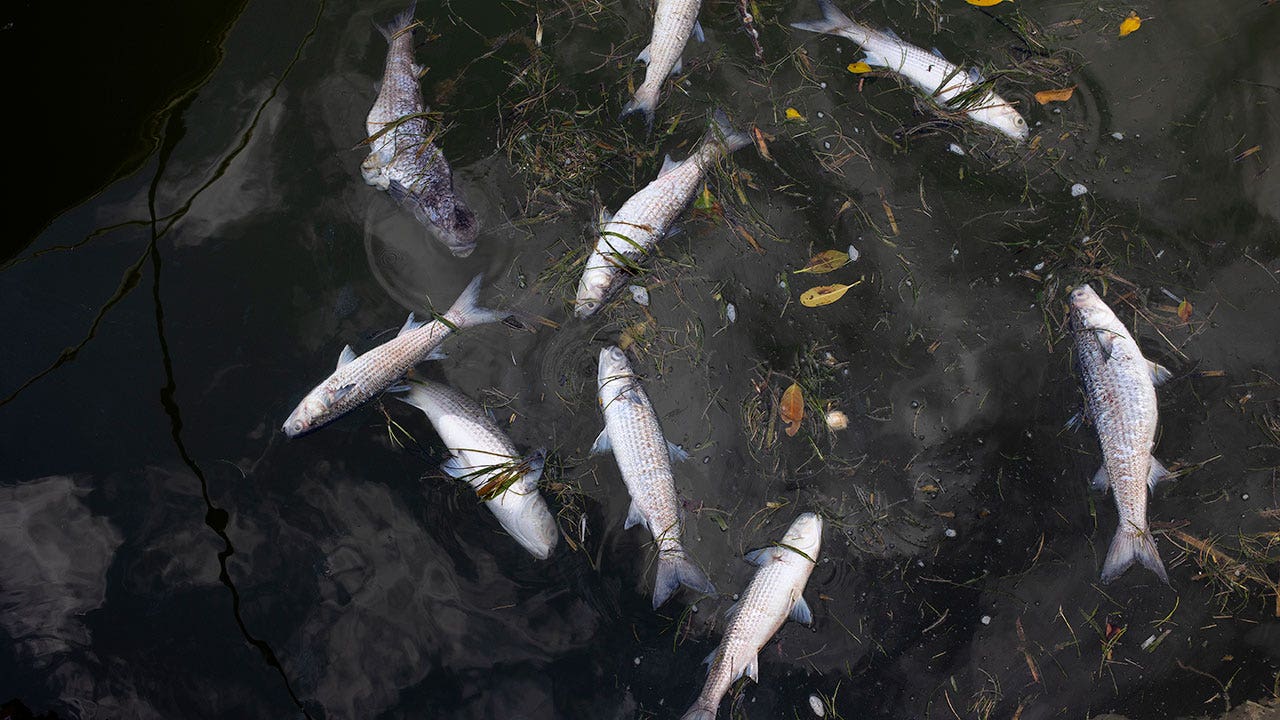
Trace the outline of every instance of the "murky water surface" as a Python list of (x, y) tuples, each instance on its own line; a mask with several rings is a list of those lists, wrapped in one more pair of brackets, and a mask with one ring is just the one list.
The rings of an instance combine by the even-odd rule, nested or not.
[[(67, 17), (73, 37), (109, 37), (122, 51), (96, 50), (82, 84), (83, 44), (30, 70), (98, 103), (49, 120), (76, 141), (47, 151), (73, 183), (49, 179), (39, 201), (10, 209), (30, 232), (9, 238), (0, 285), (6, 341), (0, 351), (0, 701), (64, 717), (676, 718), (696, 695), (725, 610), (753, 572), (740, 554), (775, 538), (801, 509), (828, 517), (823, 557), (807, 588), (814, 628), (788, 624), (762, 654), (759, 685), (746, 685), (725, 717), (808, 717), (811, 693), (842, 718), (1081, 718), (1110, 711), (1134, 718), (1194, 717), (1276, 695), (1280, 656), (1275, 538), (1280, 437), (1280, 114), (1280, 7), (1267, 3), (1006, 3), (983, 11), (961, 2), (858, 4), (851, 13), (959, 61), (1012, 70), (997, 87), (1025, 110), (1037, 140), (1021, 150), (937, 119), (891, 78), (851, 76), (852, 44), (785, 28), (817, 13), (807, 1), (757, 3), (766, 66), (756, 63), (733, 2), (703, 3), (708, 43), (689, 48), (681, 86), (667, 90), (652, 139), (612, 121), (642, 70), (629, 62), (650, 33), (647, 8), (618, 3), (421, 2), (425, 97), (448, 125), (441, 143), (485, 228), (475, 255), (458, 261), (359, 177), (364, 116), (374, 97), (386, 46), (371, 25), (396, 13), (396, 3), (251, 3), (171, 16)], [(546, 486), (567, 538), (548, 562), (531, 561), (464, 488), (435, 471), (444, 451), (422, 415), (391, 399), (370, 405), (316, 434), (287, 442), (277, 428), (305, 391), (330, 372), (343, 345), (371, 348), (413, 312), (444, 307), (475, 273), (489, 277), (488, 297), (554, 320), (531, 333), (492, 325), (449, 341), (450, 359), (422, 369), (484, 401), (521, 449), (553, 449)], [(1096, 577), (1117, 518), (1110, 500), (1087, 487), (1100, 458), (1091, 430), (1062, 430), (1080, 403), (1063, 326), (1065, 287), (1093, 280), (1152, 356), (1178, 376), (1161, 390), (1157, 457), (1185, 474), (1158, 490), (1150, 511), (1173, 588), (1137, 568), (1107, 588)], [(594, 397), (595, 353), (626, 333), (668, 435), (694, 455), (677, 469), (690, 549), (723, 592), (686, 613), (687, 596), (653, 613), (647, 534), (623, 530), (628, 501), (612, 460), (586, 456), (602, 422)], [(690, 214), (650, 266), (648, 311), (624, 299), (588, 322), (571, 318), (565, 267), (591, 242), (592, 190), (611, 209), (655, 175), (664, 153), (686, 154), (717, 104), (768, 144), (739, 152), (708, 185), (720, 207)], [(796, 438), (780, 434), (774, 403), (793, 379), (805, 386), (809, 415)], [(828, 276), (792, 275), (817, 251), (856, 246), (860, 259)], [(863, 280), (835, 305), (805, 309), (796, 300), (809, 285)], [(18, 16), (5, 31), (14, 47), (49, 48), (39, 17)], [(1034, 92), (1072, 86), (1073, 99), (1040, 107)], [(827, 407), (847, 414), (848, 429), (829, 433), (819, 418)], [(1146, 19), (1136, 34), (1116, 37), (1130, 9)]]

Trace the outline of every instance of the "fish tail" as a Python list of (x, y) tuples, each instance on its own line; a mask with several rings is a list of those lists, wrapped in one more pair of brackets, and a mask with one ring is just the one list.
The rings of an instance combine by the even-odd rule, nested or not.
[(408, 7), (389, 22), (384, 24), (376, 24), (377, 28), (389, 43), (412, 26), (415, 22), (416, 0), (410, 3)]
[(704, 143), (710, 144), (714, 143), (724, 147), (725, 151), (731, 153), (752, 143), (751, 137), (747, 132), (738, 130), (730, 123), (729, 119), (722, 109), (716, 109), (713, 114), (711, 126), (707, 131), (704, 137)]
[(713, 720), (716, 718), (717, 708), (711, 706), (699, 700), (682, 715), (681, 720)]
[(678, 587), (682, 585), (705, 595), (715, 594), (715, 588), (705, 573), (690, 560), (681, 549), (677, 551), (659, 555), (653, 598), (653, 608), (658, 608), (666, 602)]
[(843, 28), (854, 27), (858, 25), (846, 15), (830, 0), (817, 0), (818, 7), (823, 17), (817, 20), (790, 24), (795, 28), (816, 33), (829, 34), (836, 34)]
[(1117, 530), (1110, 547), (1102, 570), (1101, 579), (1104, 584), (1110, 583), (1121, 575), (1136, 562), (1141, 564), (1156, 574), (1164, 583), (1169, 584), (1169, 580), (1151, 533), (1146, 529), (1136, 530), (1126, 527), (1123, 522)]
[(632, 99), (624, 106), (619, 116), (620, 122), (631, 115), (641, 113), (644, 119), (646, 128), (646, 134), (652, 133), (655, 111), (658, 99), (658, 92), (656, 88), (651, 90), (642, 85), (636, 92)]
[(479, 305), (479, 295), (482, 284), (482, 275), (477, 275), (460, 295), (444, 316), (460, 329), (503, 320), (509, 314), (502, 311), (490, 309)]

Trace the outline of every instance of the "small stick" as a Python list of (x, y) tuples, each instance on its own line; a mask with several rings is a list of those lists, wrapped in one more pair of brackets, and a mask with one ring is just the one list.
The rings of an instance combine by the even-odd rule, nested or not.
[(757, 61), (764, 63), (763, 49), (759, 41), (759, 34), (754, 23), (754, 19), (747, 6), (747, 0), (739, 0), (737, 6), (745, 30), (752, 43)]

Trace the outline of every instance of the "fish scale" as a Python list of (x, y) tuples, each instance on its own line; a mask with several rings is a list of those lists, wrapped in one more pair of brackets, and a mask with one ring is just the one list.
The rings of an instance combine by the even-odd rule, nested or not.
[(803, 591), (818, 558), (821, 546), (822, 520), (812, 513), (804, 513), (794, 521), (779, 545), (767, 547), (749, 554), (747, 559), (759, 567), (740, 599), (729, 612), (727, 627), (722, 642), (709, 658), (710, 665), (703, 689), (694, 705), (685, 714), (681, 720), (712, 720), (721, 701), (733, 683), (744, 675), (758, 681), (759, 652), (790, 617), (806, 624), (811, 621), (811, 613), (803, 598)]
[(1072, 329), (1075, 337), (1077, 365), (1085, 393), (1087, 414), (1094, 425), (1103, 454), (1103, 464), (1093, 484), (1100, 489), (1110, 486), (1118, 514), (1118, 526), (1102, 572), (1102, 580), (1109, 583), (1135, 562), (1140, 562), (1167, 582), (1167, 575), (1149, 531), (1147, 515), (1148, 493), (1168, 473), (1151, 454), (1158, 423), (1158, 408), (1155, 385), (1169, 376), (1168, 370), (1146, 360), (1125, 325), (1088, 285), (1073, 290), (1070, 297)]

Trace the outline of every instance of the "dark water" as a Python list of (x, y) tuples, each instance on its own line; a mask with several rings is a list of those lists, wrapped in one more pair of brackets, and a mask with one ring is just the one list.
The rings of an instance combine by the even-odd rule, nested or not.
[[(0, 702), (66, 717), (676, 718), (696, 695), (730, 595), (751, 577), (741, 551), (773, 540), (801, 509), (828, 517), (823, 560), (807, 586), (815, 627), (786, 626), (761, 655), (760, 683), (743, 690), (733, 717), (807, 717), (814, 692), (844, 718), (1081, 718), (1109, 711), (1140, 719), (1209, 715), (1277, 694), (1280, 652), (1275, 541), (1280, 432), (1280, 173), (1272, 167), (1280, 139), (1280, 7), (1256, 2), (1002, 5), (986, 12), (948, 1), (937, 29), (928, 5), (870, 4), (855, 13), (958, 60), (1036, 66), (1000, 85), (1025, 111), (1041, 141), (1022, 155), (955, 126), (902, 134), (930, 120), (892, 80), (851, 77), (852, 46), (783, 29), (815, 13), (806, 2), (758, 4), (768, 69), (757, 67), (732, 2), (704, 3), (708, 45), (691, 48), (687, 86), (666, 92), (657, 134), (637, 162), (610, 119), (626, 97), (628, 63), (650, 30), (641, 4), (422, 3), (426, 99), (453, 124), (441, 142), (486, 229), (475, 256), (457, 261), (358, 177), (359, 143), (386, 47), (370, 24), (395, 14), (395, 3), (260, 3), (103, 10), (47, 18), (39, 8), (6, 9), (5, 45), (27, 131), (14, 147), (30, 199), (13, 203), (0, 294), (7, 339), (0, 348)], [(651, 320), (638, 355), (669, 438), (696, 450), (678, 472), (691, 548), (725, 596), (651, 612), (646, 536), (622, 529), (628, 499), (610, 459), (584, 457), (601, 424), (592, 386), (596, 351), (647, 315), (628, 301), (589, 322), (574, 321), (546, 269), (589, 242), (587, 188), (555, 188), (530, 200), (537, 174), (503, 147), (551, 142), (550, 133), (512, 137), (544, 111), (615, 143), (582, 172), (610, 208), (655, 174), (664, 151), (684, 155), (712, 103), (770, 134), (771, 162), (749, 147), (712, 185), (726, 212), (691, 218), (654, 265)], [(465, 492), (434, 473), (443, 451), (423, 417), (390, 400), (382, 406), (418, 440), (395, 444), (377, 404), (311, 436), (287, 443), (276, 428), (305, 391), (330, 371), (344, 343), (363, 351), (412, 311), (447, 304), (476, 272), (490, 277), (490, 295), (562, 323), (530, 333), (493, 326), (450, 341), (451, 359), (424, 370), (492, 404), (518, 446), (557, 451), (548, 491), (570, 537), (547, 563), (534, 563)], [(1196, 468), (1158, 492), (1151, 509), (1173, 588), (1136, 569), (1105, 589), (1095, 578), (1116, 521), (1111, 501), (1086, 487), (1099, 459), (1092, 433), (1060, 430), (1079, 403), (1062, 324), (1064, 287), (1100, 277), (1146, 352), (1179, 376), (1159, 391), (1163, 423), (1155, 454), (1170, 466)], [(758, 443), (754, 414), (799, 375), (815, 404), (802, 435)], [(1228, 585), (1175, 543), (1175, 530), (1250, 562), (1270, 580)], [(863, 257), (831, 276), (790, 275), (815, 252), (855, 244)], [(830, 308), (802, 309), (795, 300), (807, 285), (866, 279)], [(551, 77), (552, 95), (530, 112), (519, 74)], [(849, 415), (849, 429), (831, 435), (813, 417), (826, 402)], [(1033, 91), (1076, 84), (1073, 101), (1041, 108)], [(1115, 28), (1131, 8), (1148, 20), (1122, 41)], [(1014, 32), (1024, 18), (1039, 29), (1028, 44)], [(1170, 294), (1194, 308), (1184, 323)]]

